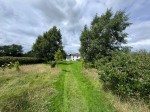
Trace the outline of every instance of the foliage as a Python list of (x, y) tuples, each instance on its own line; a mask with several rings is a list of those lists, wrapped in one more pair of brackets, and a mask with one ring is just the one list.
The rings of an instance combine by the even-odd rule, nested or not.
[(85, 69), (94, 68), (95, 67), (94, 64), (90, 63), (91, 62), (87, 62), (83, 64), (83, 66)]
[(88, 61), (92, 60), (93, 57), (91, 53), (90, 55), (91, 51), (90, 46), (92, 41), (91, 36), (91, 34), (88, 28), (86, 27), (88, 26), (85, 26), (83, 31), (82, 32), (80, 37), (81, 45), (80, 52), (84, 61), (84, 62), (88, 62)]
[(63, 48), (62, 45), (62, 39), (60, 29), (59, 31), (55, 25), (53, 28), (52, 28), (47, 32), (46, 32), (41, 36), (42, 35), (38, 36), (38, 37), (35, 43), (32, 48), (33, 52), (35, 53), (36, 57), (41, 58), (43, 58), (48, 61), (54, 60), (55, 53), (56, 53), (58, 49), (62, 49)]
[(13, 63), (17, 61), (19, 61), (20, 64), (29, 64), (42, 63), (44, 60), (36, 58), (30, 57), (0, 57), (0, 66), (4, 65), (5, 64), (10, 64), (10, 62), (14, 62)]
[(49, 63), (52, 69), (53, 68), (56, 66), (57, 62), (56, 61), (53, 61), (49, 62)]
[(55, 58), (54, 56), (55, 61), (61, 61), (63, 59), (63, 55), (61, 50), (59, 48), (55, 54)]
[(14, 66), (16, 70), (16, 71), (20, 71), (20, 66), (19, 68), (20, 64), (19, 61), (16, 61), (14, 64)]
[(25, 57), (36, 57), (34, 52), (31, 50), (26, 53), (22, 55)]
[(99, 74), (101, 78), (107, 86), (109, 85), (114, 92), (115, 93), (121, 96), (126, 97), (141, 98), (150, 103), (150, 95), (149, 97), (150, 89), (150, 66), (150, 54), (145, 52), (140, 52), (142, 51), (135, 53), (129, 53), (119, 52), (114, 53), (111, 61), (109, 61), (107, 57), (105, 57), (101, 59), (97, 62), (97, 66), (99, 67)]
[(13, 44), (11, 45), (0, 46), (0, 56), (22, 56), (23, 54), (23, 49), (22, 51), (23, 47), (20, 45)]
[(103, 57), (104, 56), (109, 56), (111, 57), (112, 52), (120, 50), (122, 47), (121, 45), (126, 43), (126, 39), (127, 35), (128, 34), (123, 31), (131, 24), (128, 21), (128, 16), (122, 11), (118, 11), (114, 14), (110, 9), (108, 10), (107, 10), (105, 14), (104, 14), (99, 17), (98, 18), (97, 14), (91, 23), (91, 26), (89, 30), (87, 27), (88, 26), (85, 26), (82, 32), (80, 37), (81, 45), (80, 52), (85, 62), (89, 62), (94, 64), (95, 61)]
[(61, 50), (62, 54), (62, 59), (66, 59), (67, 54), (66, 53), (63, 49)]

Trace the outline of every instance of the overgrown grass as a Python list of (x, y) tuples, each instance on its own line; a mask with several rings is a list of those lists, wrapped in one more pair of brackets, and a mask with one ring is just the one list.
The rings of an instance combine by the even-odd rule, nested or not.
[(38, 64), (36, 65), (31, 65), (21, 66), (20, 68), (20, 72), (16, 72), (15, 69), (9, 69), (4, 71), (0, 70), (0, 111), (5, 112), (11, 112), (30, 111), (36, 111), (43, 112), (48, 111), (49, 100), (48, 97), (52, 95), (54, 92), (52, 85), (54, 83), (58, 76), (60, 71), (58, 68), (52, 69), (48, 66), (43, 64)]
[(31, 65), (25, 65), (20, 67), (20, 71), (18, 73), (15, 69), (8, 69), (4, 71), (0, 70), (0, 112), (23, 112), (21, 111), (30, 112), (115, 112), (113, 111), (122, 112), (147, 112), (149, 111), (146, 105), (145, 105), (140, 102), (133, 103), (127, 102), (121, 102), (119, 98), (115, 96), (110, 93), (103, 91), (102, 84), (99, 80), (99, 76), (95, 69), (82, 69), (80, 62), (62, 62), (55, 68), (51, 68), (50, 65), (41, 64)]

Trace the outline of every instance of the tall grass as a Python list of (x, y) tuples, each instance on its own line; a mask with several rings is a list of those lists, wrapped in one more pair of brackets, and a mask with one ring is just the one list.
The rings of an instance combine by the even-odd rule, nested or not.
[(49, 96), (53, 95), (54, 91), (54, 90), (52, 87), (52, 85), (59, 75), (60, 69), (56, 68), (51, 69), (51, 67), (43, 64), (38, 64), (36, 65), (25, 65), (20, 67), (20, 71), (18, 73), (15, 69), (8, 69), (4, 71), (0, 70), (0, 111), (11, 112), (29, 111), (44, 112), (48, 111), (49, 100)]

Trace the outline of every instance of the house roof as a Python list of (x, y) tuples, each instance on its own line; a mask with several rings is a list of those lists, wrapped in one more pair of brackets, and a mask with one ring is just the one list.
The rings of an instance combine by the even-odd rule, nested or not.
[(66, 57), (66, 59), (71, 59), (71, 56), (79, 56), (77, 57), (82, 56), (78, 53), (74, 53), (76, 54), (68, 54)]
[(80, 57), (82, 56), (78, 53), (74, 53), (76, 54), (68, 54), (66, 57), (66, 59), (70, 60), (71, 58), (72, 55), (74, 58), (74, 56), (78, 58), (79, 57)]
[(76, 54), (71, 54), (71, 56), (82, 56), (78, 53), (74, 53)]

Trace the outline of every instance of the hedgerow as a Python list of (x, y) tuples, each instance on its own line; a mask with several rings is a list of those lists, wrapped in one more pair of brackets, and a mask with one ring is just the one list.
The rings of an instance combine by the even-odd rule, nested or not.
[(3, 56), (5, 57), (0, 57), (0, 66), (4, 65), (5, 64), (9, 64), (7, 63), (13, 62), (13, 63), (17, 61), (21, 64), (34, 64), (43, 62), (43, 60), (41, 59), (30, 57), (7, 57)]
[(99, 72), (100, 78), (104, 81), (104, 85), (107, 86), (109, 86), (113, 91), (115, 93), (123, 97), (127, 97), (140, 98), (144, 99), (146, 102), (150, 103), (149, 100), (150, 102), (150, 54), (145, 52), (131, 53), (126, 53), (120, 52), (122, 53), (114, 53), (111, 61), (109, 61), (107, 57), (100, 59), (97, 63), (98, 68), (99, 66)]

